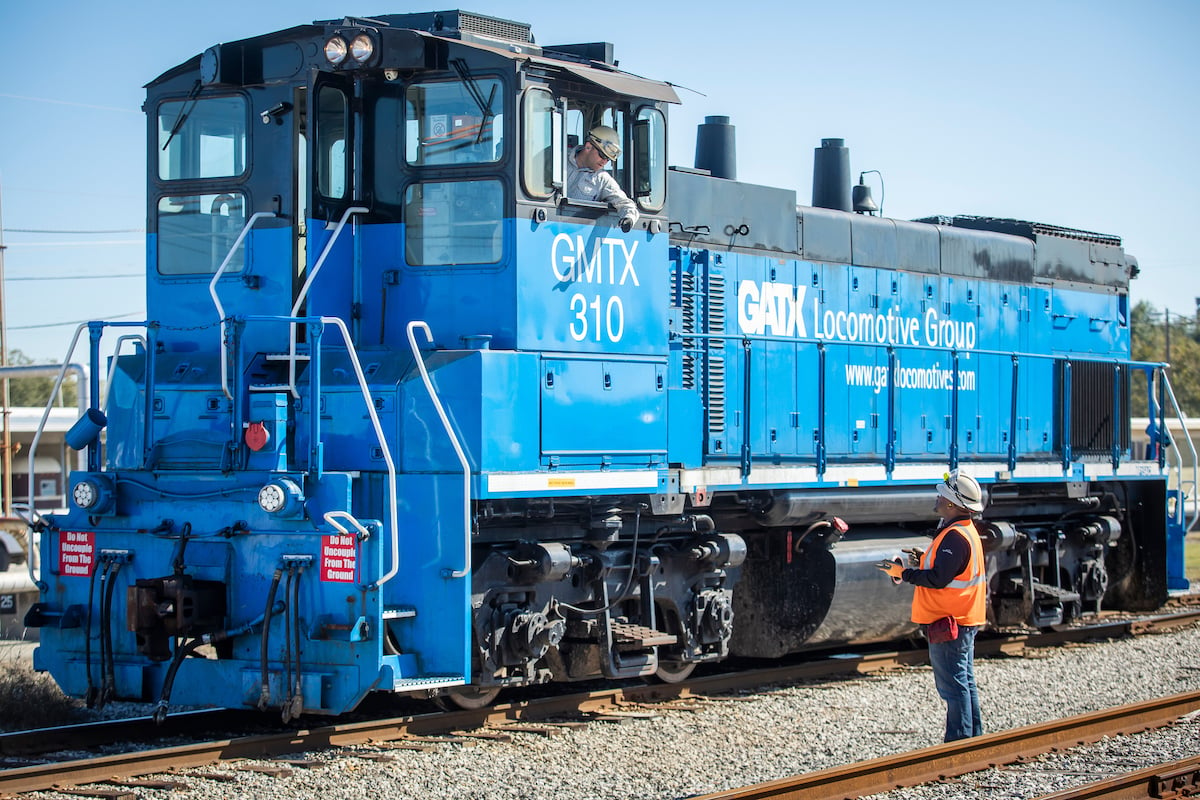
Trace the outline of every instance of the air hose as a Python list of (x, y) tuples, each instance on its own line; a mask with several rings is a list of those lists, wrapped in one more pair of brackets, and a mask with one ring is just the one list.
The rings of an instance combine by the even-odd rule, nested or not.
[(207, 634), (185, 643), (180, 643), (176, 648), (171, 664), (165, 677), (162, 690), (153, 714), (156, 723), (161, 724), (166, 718), (169, 706), (169, 700), (176, 674), (184, 659), (195, 652), (200, 646), (214, 644), (249, 633), (256, 627), (268, 620), (271, 613), (278, 613), (284, 610), (285, 604), (280, 602), (268, 607), (263, 615), (237, 628), (229, 629), (212, 634)]
[(261, 687), (258, 707), (260, 711), (264, 710), (269, 706), (270, 700), (269, 673), (268, 669), (269, 647), (269, 636), (271, 617), (274, 610), (275, 598), (282, 576), (282, 568), (275, 568), (271, 584), (268, 592), (266, 608), (263, 615), (263, 629), (260, 644), (261, 666)]

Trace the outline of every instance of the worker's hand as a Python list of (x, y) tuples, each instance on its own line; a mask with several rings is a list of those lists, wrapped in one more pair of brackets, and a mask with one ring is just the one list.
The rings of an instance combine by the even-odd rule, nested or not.
[(630, 232), (634, 223), (634, 218), (626, 216), (628, 217), (622, 217), (619, 222), (619, 226), (622, 231), (626, 233)]
[(902, 549), (902, 552), (908, 555), (908, 565), (913, 568), (919, 568), (924, 553), (923, 549), (914, 547), (909, 549)]
[(898, 557), (892, 560), (888, 560), (877, 562), (876, 567), (889, 576), (895, 585), (899, 585), (902, 581), (902, 577), (904, 569), (901, 559)]

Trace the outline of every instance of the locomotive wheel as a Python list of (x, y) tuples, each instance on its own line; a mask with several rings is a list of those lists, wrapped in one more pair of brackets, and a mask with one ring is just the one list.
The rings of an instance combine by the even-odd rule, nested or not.
[(478, 710), (491, 705), (495, 700), (501, 691), (500, 687), (483, 688), (468, 685), (451, 689), (439, 697), (439, 704), (444, 706), (451, 705), (463, 710)]
[(694, 662), (670, 662), (659, 660), (654, 676), (660, 681), (669, 684), (676, 684), (685, 681), (693, 672), (698, 664)]

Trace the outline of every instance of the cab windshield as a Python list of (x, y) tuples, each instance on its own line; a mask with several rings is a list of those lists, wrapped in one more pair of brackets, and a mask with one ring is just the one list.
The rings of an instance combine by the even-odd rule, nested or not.
[[(248, 127), (247, 101), (243, 96), (188, 98), (164, 101), (157, 110), (157, 168), (159, 181), (182, 188), (186, 181), (189, 191), (170, 190), (157, 201), (155, 251), (158, 273), (167, 275), (212, 274), (229, 253), (246, 220), (246, 203), (242, 192), (225, 190), (233, 178), (239, 178), (247, 171)], [(227, 270), (234, 273), (243, 269), (245, 256), (243, 247), (230, 257)], [(198, 180), (199, 186), (212, 187), (194, 191)]]
[(501, 79), (469, 76), (464, 79), (420, 82), (401, 87), (382, 84), (368, 102), (370, 125), (367, 162), (375, 201), (392, 208), (377, 207), (380, 213), (391, 214), (404, 223), (404, 260), (410, 267), (437, 267), (498, 264), (505, 251), (506, 188), (497, 171), (505, 157), (504, 133), (506, 101)]

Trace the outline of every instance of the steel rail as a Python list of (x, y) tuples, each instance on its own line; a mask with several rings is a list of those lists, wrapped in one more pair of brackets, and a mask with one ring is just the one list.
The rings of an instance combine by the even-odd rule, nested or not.
[[(626, 688), (615, 687), (595, 692), (498, 705), (491, 708), (433, 713), (218, 740), (0, 770), (0, 796), (98, 782), (118, 777), (126, 778), (206, 765), (233, 759), (268, 759), (299, 752), (388, 741), (503, 725), (519, 721), (541, 720), (569, 713), (593, 713), (650, 700), (658, 694), (654, 686)], [(675, 697), (685, 695), (687, 690), (671, 688)]]
[[(1026, 727), (738, 789), (699, 797), (694, 800), (749, 800), (850, 797), (873, 794), (971, 772), (1054, 747), (1091, 742), (1107, 736), (1162, 726), (1200, 707), (1199, 691)], [(11, 769), (0, 771), (0, 793), (16, 794), (139, 776), (202, 766), (233, 759), (269, 759), (303, 751), (389, 741), (456, 730), (499, 726), (519, 720), (545, 719), (567, 708), (560, 698), (479, 710), (434, 714), (230, 739)], [(644, 693), (613, 689), (589, 694), (587, 701), (570, 706), (574, 710), (599, 711), (636, 701)]]
[(204, 731), (235, 730), (262, 723), (262, 712), (237, 709), (204, 709), (175, 712), (169, 715), (160, 726), (153, 723), (152, 717), (145, 716), (56, 726), (0, 733), (0, 757), (34, 756), (45, 753), (73, 749), (86, 749), (119, 742), (149, 741), (170, 737), (202, 735)]
[(921, 785), (1011, 762), (1021, 757), (1045, 752), (1053, 748), (1091, 743), (1108, 736), (1137, 732), (1169, 724), (1183, 715), (1200, 708), (1200, 690), (981, 736), (746, 787), (699, 796), (695, 800), (827, 800), (833, 798), (853, 798)]
[(1180, 798), (1200, 796), (1200, 755), (1175, 761), (1162, 763), (1145, 769), (1130, 772), (1105, 780), (1041, 796), (1036, 800), (1141, 800), (1145, 798)]

